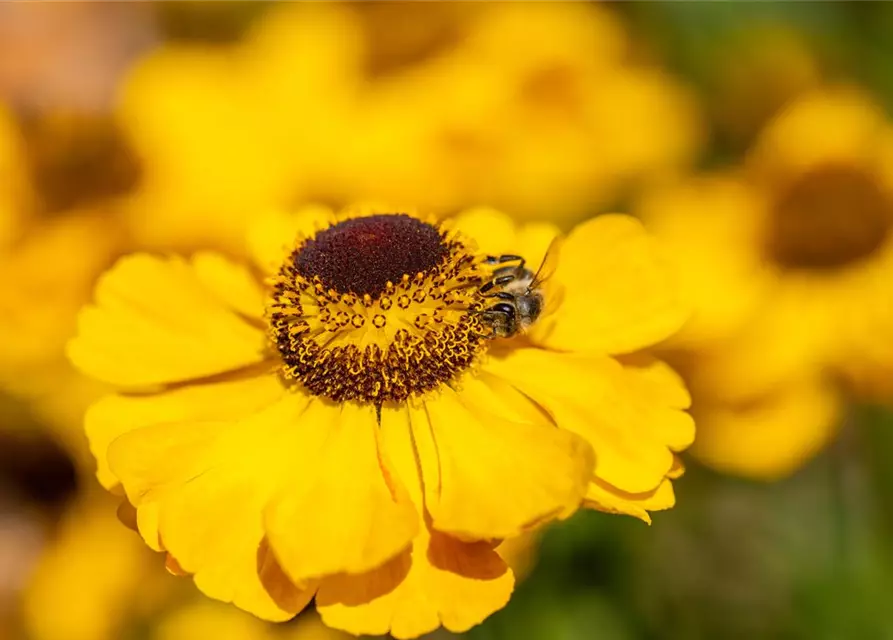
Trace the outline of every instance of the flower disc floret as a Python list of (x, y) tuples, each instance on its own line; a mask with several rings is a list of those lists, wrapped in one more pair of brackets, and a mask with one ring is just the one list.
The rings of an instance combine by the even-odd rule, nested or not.
[(272, 291), (267, 308), (270, 338), (280, 353), (284, 377), (302, 383), (309, 392), (338, 402), (353, 400), (378, 405), (424, 394), (450, 382), (473, 364), (486, 345), (485, 331), (475, 311), (484, 301), (479, 289), (488, 277), (465, 240), (433, 225), (403, 214), (380, 214), (341, 221), (303, 241), (286, 259), (272, 283)]

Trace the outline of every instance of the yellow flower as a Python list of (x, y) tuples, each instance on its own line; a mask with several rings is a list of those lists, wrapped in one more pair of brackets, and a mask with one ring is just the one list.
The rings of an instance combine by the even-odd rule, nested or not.
[(0, 254), (22, 234), (28, 211), (27, 201), (29, 192), (23, 169), (24, 159), (23, 141), (10, 113), (0, 104)]
[(178, 589), (179, 582), (152, 559), (152, 554), (132, 532), (122, 527), (116, 517), (113, 497), (88, 494), (72, 505), (55, 535), (47, 541), (34, 570), (22, 592), (22, 622), (28, 637), (34, 640), (110, 640), (133, 637), (135, 633), (157, 640), (194, 640), (198, 638), (218, 638), (224, 640), (340, 640), (344, 636), (323, 626), (316, 616), (309, 614), (293, 625), (277, 627), (225, 605), (206, 600), (198, 601), (193, 593)]
[(479, 3), (438, 3), (434, 5), (424, 5), (405, 3), (354, 3), (349, 6), (355, 12), (361, 41), (363, 77), (370, 81), (386, 80), (411, 69), (417, 69), (454, 49), (467, 36), (470, 26), (486, 9), (486, 5)]
[[(764, 390), (818, 368), (840, 366), (852, 358), (891, 358), (893, 292), (887, 287), (893, 268), (893, 131), (872, 104), (855, 91), (839, 90), (810, 95), (790, 106), (761, 136), (749, 159), (742, 189), (749, 192), (744, 198), (726, 199), (722, 214), (706, 225), (696, 228), (687, 247), (677, 253), (693, 274), (692, 260), (702, 260), (705, 251), (714, 251), (713, 272), (735, 274), (722, 284), (729, 287), (725, 296), (717, 286), (718, 305), (725, 305), (742, 280), (749, 280), (738, 321), (746, 325), (721, 357), (713, 358), (707, 377), (727, 394)], [(705, 295), (697, 301), (699, 307), (711, 311), (717, 307)], [(685, 216), (676, 215), (669, 226), (686, 224)], [(737, 239), (732, 246), (721, 243), (730, 233)], [(704, 217), (702, 208), (691, 216)], [(729, 248), (717, 253), (718, 246)]]
[(629, 63), (625, 33), (606, 10), (587, 3), (447, 5), (417, 16), (418, 9), (404, 2), (379, 8), (322, 3), (282, 5), (263, 16), (240, 44), (222, 49), (165, 45), (137, 65), (123, 86), (118, 114), (146, 170), (139, 194), (133, 200), (129, 218), (136, 236), (145, 246), (193, 249), (210, 244), (240, 253), (245, 229), (256, 211), (317, 199), (341, 204), (373, 198), (393, 202), (410, 202), (438, 211), (453, 211), (486, 201), (530, 217), (576, 218), (613, 198), (628, 185), (687, 166), (699, 149), (700, 131), (690, 95), (666, 74)]
[(661, 363), (627, 355), (667, 337), (685, 320), (657, 249), (636, 220), (617, 215), (599, 217), (576, 228), (549, 262), (551, 277), (542, 287), (546, 310), (520, 337), (491, 339), (494, 326), (511, 319), (510, 301), (484, 297), (486, 291), (506, 294), (506, 282), (489, 289), (495, 267), (480, 252), (517, 252), (537, 265), (556, 230), (547, 224), (515, 229), (506, 215), (478, 209), (439, 225), (414, 215), (358, 210), (340, 215), (312, 206), (293, 216), (273, 215), (259, 221), (249, 238), (264, 285), (252, 269), (208, 252), (187, 259), (139, 254), (125, 258), (99, 281), (95, 304), (84, 310), (68, 354), (84, 372), (122, 389), (91, 408), (85, 423), (104, 486), (121, 485), (135, 508), (138, 528), (149, 546), (170, 553), (172, 565), (191, 575), (202, 592), (272, 620), (289, 619), (314, 597), (325, 624), (352, 632), (414, 637), (439, 626), (464, 631), (507, 603), (513, 586), (513, 575), (494, 549), (494, 541), (522, 534), (546, 521), (569, 516), (581, 505), (641, 517), (674, 504), (671, 480), (682, 471), (674, 455), (694, 438), (687, 393), (675, 374)]
[(516, 581), (524, 580), (536, 565), (539, 542), (539, 531), (532, 530), (518, 536), (504, 540), (496, 549), (499, 554), (512, 571)]
[(254, 212), (273, 205), (288, 205), (306, 198), (311, 187), (317, 191), (325, 181), (319, 165), (338, 148), (331, 143), (344, 122), (343, 112), (353, 92), (359, 63), (355, 22), (346, 8), (333, 4), (277, 6), (237, 47), (212, 49), (195, 46), (166, 45), (139, 62), (122, 85), (118, 116), (145, 169), (140, 191), (132, 201), (127, 215), (137, 241), (143, 246), (189, 248), (213, 246), (243, 253), (242, 238)]
[(316, 615), (304, 614), (296, 624), (285, 626), (274, 626), (239, 611), (211, 601), (202, 601), (179, 607), (161, 619), (151, 635), (152, 640), (195, 640), (199, 638), (213, 638), (221, 640), (345, 640), (349, 636), (325, 627)]
[(709, 78), (711, 89), (707, 97), (718, 129), (734, 143), (747, 143), (776, 114), (790, 101), (819, 87), (821, 83), (822, 71), (820, 63), (804, 33), (778, 23), (757, 24), (742, 22), (739, 29), (719, 47), (714, 47), (709, 60)]
[(29, 637), (38, 640), (111, 640), (122, 636), (122, 630), (139, 615), (141, 609), (149, 609), (170, 590), (172, 578), (152, 562), (152, 555), (129, 530), (123, 528), (115, 515), (114, 500), (100, 496), (87, 496), (71, 507), (55, 536), (44, 550), (23, 592), (23, 621)]
[(888, 359), (881, 361), (866, 359), (862, 361), (852, 361), (845, 364), (842, 371), (843, 379), (846, 389), (858, 395), (859, 399), (871, 403), (881, 403), (889, 405), (893, 400), (893, 363)]
[[(683, 294), (694, 307), (692, 321), (666, 346), (685, 367), (698, 407), (704, 406), (699, 451), (710, 461), (725, 459), (733, 447), (711, 452), (712, 444), (735, 441), (740, 460), (719, 463), (724, 467), (752, 468), (753, 474), (774, 476), (793, 469), (829, 438), (839, 417), (837, 391), (823, 378), (851, 370), (866, 380), (893, 363), (893, 231), (893, 129), (865, 96), (852, 89), (837, 88), (811, 93), (789, 105), (761, 134), (740, 173), (702, 177), (656, 192), (643, 201), (640, 214), (676, 258)], [(770, 436), (785, 441), (769, 443), (769, 425), (790, 422), (785, 432)], [(744, 460), (761, 452), (766, 460)], [(743, 443), (751, 435), (752, 446)]]
[(22, 126), (26, 151), (25, 165), (38, 198), (35, 208), (39, 213), (56, 216), (86, 208), (96, 208), (100, 202), (103, 210), (110, 214), (114, 203), (137, 184), (140, 170), (132, 151), (123, 138), (119, 125), (109, 114), (102, 112), (67, 110), (55, 110), (25, 121)]
[(4, 276), (0, 282), (0, 390), (29, 401), (34, 416), (51, 424), (70, 451), (91, 466), (82, 427), (84, 409), (99, 396), (100, 385), (75, 372), (64, 353), (65, 343), (74, 335), (76, 314), (90, 296), (97, 277), (123, 252), (126, 237), (116, 213), (116, 201), (135, 176), (135, 169), (111, 119), (99, 113), (55, 110), (15, 121), (0, 109), (0, 271)]
[(64, 344), (73, 335), (76, 313), (89, 297), (96, 276), (112, 263), (120, 237), (112, 221), (90, 212), (78, 212), (56, 219), (32, 225), (24, 239), (0, 256), (0, 268), (5, 276), (0, 283), (0, 380), (14, 385), (25, 374), (30, 374), (53, 362), (63, 360)]
[(621, 25), (604, 9), (592, 3), (491, 3), (464, 15), (457, 36), (425, 59), (369, 85), (355, 114), (355, 123), (343, 131), (341, 185), (349, 185), (349, 196), (424, 203), (439, 210), (452, 210), (480, 202), (490, 203), (529, 219), (548, 211), (552, 219), (579, 219), (586, 211), (610, 201), (630, 182), (641, 182), (688, 165), (699, 147), (700, 133), (692, 100), (683, 88), (660, 71), (627, 63), (629, 43)]
[(35, 416), (48, 423), (79, 462), (92, 467), (82, 428), (83, 414), (89, 404), (106, 392), (105, 387), (77, 372), (65, 356), (65, 344), (75, 335), (77, 312), (89, 299), (97, 277), (110, 266), (123, 249), (121, 229), (104, 213), (89, 211), (72, 211), (58, 217), (31, 223), (17, 244), (0, 254), (0, 270), (5, 276), (0, 282), (0, 389), (28, 401)]
[(766, 480), (774, 480), (787, 476), (798, 469), (829, 442), (837, 433), (843, 409), (841, 395), (831, 382), (820, 378), (787, 384), (775, 391), (745, 401), (723, 402), (705, 395), (696, 395), (693, 413), (700, 427), (698, 437), (691, 450), (698, 459), (712, 467), (721, 471)]

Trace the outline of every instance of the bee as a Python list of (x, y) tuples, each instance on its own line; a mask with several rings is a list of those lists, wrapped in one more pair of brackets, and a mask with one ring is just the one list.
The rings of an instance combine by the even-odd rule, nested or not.
[(485, 325), (490, 329), (489, 337), (509, 338), (524, 332), (541, 316), (547, 305), (547, 294), (545, 285), (557, 267), (560, 244), (559, 238), (555, 238), (549, 247), (542, 262), (535, 273), (527, 268), (525, 259), (517, 255), (488, 256), (483, 262), (490, 265), (503, 265), (494, 270), (492, 279), (483, 285), (479, 290), (489, 298), (497, 299), (495, 303), (479, 312)]

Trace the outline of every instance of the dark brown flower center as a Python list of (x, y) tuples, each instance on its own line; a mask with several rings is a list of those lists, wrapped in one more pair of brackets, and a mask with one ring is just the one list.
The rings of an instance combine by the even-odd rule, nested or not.
[(27, 119), (23, 126), (29, 152), (27, 164), (37, 191), (41, 196), (43, 209), (49, 214), (123, 195), (135, 187), (140, 177), (141, 167), (134, 153), (115, 124), (106, 118), (78, 115), (55, 119)]
[(312, 239), (307, 241), (294, 257), (294, 265), (298, 274), (310, 279), (316, 276), (326, 288), (343, 293), (376, 296), (384, 292), (388, 282), (398, 283), (404, 274), (425, 273), (442, 262), (448, 250), (439, 230), (427, 223), (404, 214), (383, 214), (343, 221), (319, 233)]
[(893, 202), (891, 196), (871, 174), (850, 166), (830, 164), (816, 168), (791, 184), (776, 200), (770, 216), (766, 244), (767, 257), (782, 268), (809, 270), (830, 270), (848, 266), (871, 256), (885, 243), (893, 226)]
[(385, 214), (344, 220), (303, 241), (284, 262), (274, 281), (267, 309), (270, 340), (281, 356), (283, 377), (303, 385), (309, 393), (339, 402), (354, 401), (377, 405), (387, 402), (402, 402), (448, 384), (472, 366), (487, 344), (479, 315), (472, 313), (485, 303), (480, 288), (490, 275), (461, 237), (404, 214)]

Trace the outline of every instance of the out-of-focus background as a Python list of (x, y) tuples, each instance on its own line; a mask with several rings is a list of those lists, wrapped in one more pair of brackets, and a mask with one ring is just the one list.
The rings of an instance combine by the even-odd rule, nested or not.
[(700, 430), (672, 511), (656, 514), (651, 527), (630, 518), (587, 512), (547, 531), (539, 544), (517, 550), (526, 577), (507, 608), (467, 635), (473, 638), (640, 639), (893, 638), (893, 412), (893, 316), (893, 3), (413, 3), (299, 4), (172, 2), (168, 3), (0, 3), (0, 637), (42, 640), (335, 639), (310, 612), (278, 628), (200, 597), (188, 580), (174, 578), (116, 515), (116, 500), (100, 491), (80, 424), (83, 410), (104, 390), (71, 371), (62, 351), (98, 275), (119, 256), (135, 250), (244, 252), (244, 227), (262, 210), (316, 201), (339, 206), (366, 199), (448, 213), (469, 205), (491, 205), (524, 221), (549, 219), (567, 230), (590, 215), (619, 210), (637, 214), (664, 242), (695, 312), (689, 327), (659, 350), (689, 380)]

